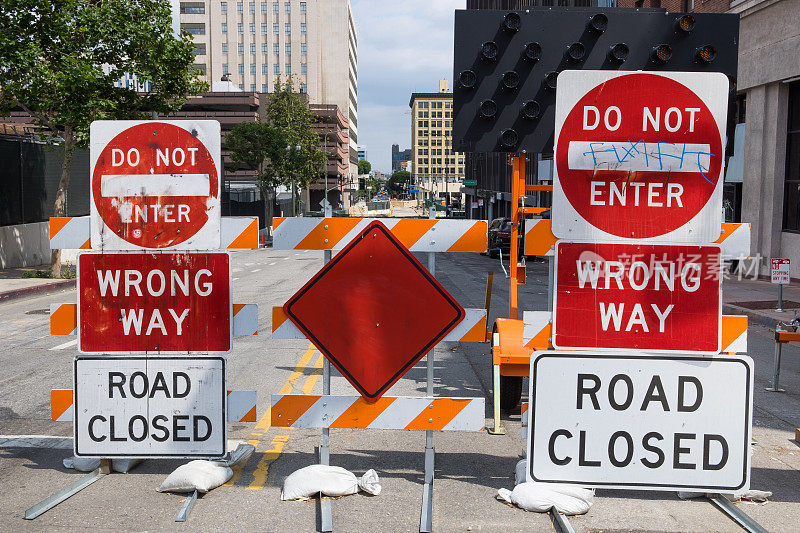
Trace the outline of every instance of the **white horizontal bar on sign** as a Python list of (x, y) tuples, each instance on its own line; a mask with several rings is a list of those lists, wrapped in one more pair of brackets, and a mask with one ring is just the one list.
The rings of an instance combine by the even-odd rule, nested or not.
[(688, 172), (707, 172), (710, 167), (710, 160), (712, 155), (719, 158), (720, 154), (712, 154), (708, 144), (653, 142), (646, 142), (642, 140), (626, 140), (622, 141), (570, 141), (568, 152), (568, 167), (572, 170), (601, 170), (643, 172), (651, 171)]
[(101, 196), (117, 198), (136, 196), (210, 196), (210, 180), (208, 174), (126, 174), (124, 175), (102, 175), (101, 180)]

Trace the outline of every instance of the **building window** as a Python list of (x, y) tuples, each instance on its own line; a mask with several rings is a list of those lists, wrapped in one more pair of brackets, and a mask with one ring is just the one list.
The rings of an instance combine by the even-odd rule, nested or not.
[(254, 63), (253, 62), (250, 66), (250, 73), (251, 75), (255, 75), (256, 73), (256, 64)]
[(244, 91), (244, 84), (239, 84), (239, 87), (240, 91)]
[(227, 63), (223, 63), (222, 66), (222, 70), (223, 74), (229, 74), (229, 70), (228, 65)]
[(279, 33), (279, 23), (273, 23), (273, 33), (276, 35), (280, 34)]
[(206, 43), (194, 43), (194, 55), (206, 55)]
[(789, 101), (788, 134), (786, 150), (786, 165), (783, 218), (783, 230), (800, 233), (800, 81), (795, 81), (789, 85)]
[(302, 55), (306, 55), (307, 53), (307, 44), (305, 43), (301, 43), (301, 53)]
[(251, 92), (255, 92), (256, 90), (256, 85), (257, 84), (254, 83), (250, 84), (250, 90)]
[(268, 53), (268, 44), (266, 43), (262, 43), (262, 54), (266, 56)]
[(279, 43), (273, 43), (273, 50), (274, 54), (279, 55), (280, 52)]
[(196, 35), (205, 35), (205, 27), (204, 23), (184, 23), (180, 25), (182, 30), (184, 30), (191, 34)]
[(302, 63), (301, 66), (301, 73), (302, 75), (306, 75), (307, 73), (307, 65), (306, 63)]
[(227, 34), (227, 23), (222, 22), (224, 23), (221, 24), (222, 32), (223, 34)]
[(273, 2), (273, 12), (274, 14), (278, 14), (279, 12), (279, 3), (277, 2)]
[(244, 32), (244, 28), (243, 23), (238, 23), (237, 26), (237, 30), (239, 34), (243, 34)]
[(254, 14), (255, 12), (255, 2), (250, 2), (249, 5), (249, 13)]
[(274, 66), (273, 71), (274, 75), (278, 76), (279, 74), (280, 76), (280, 71), (279, 64), (276, 63)]
[(266, 35), (268, 32), (268, 24), (266, 23), (261, 23), (261, 33), (262, 35)]
[(263, 75), (267, 75), (268, 73), (268, 65), (266, 64), (262, 64), (262, 73)]
[(290, 2), (286, 2), (284, 3), (285, 9), (285, 13), (290, 14), (291, 12), (291, 6)]
[(255, 55), (256, 53), (256, 45), (255, 43), (251, 43), (250, 46), (250, 53), (251, 55)]
[(238, 72), (240, 75), (244, 75), (244, 64), (240, 63), (238, 66)]
[(290, 43), (286, 43), (285, 46), (285, 51), (286, 55), (291, 55), (291, 45)]
[(244, 53), (244, 44), (242, 43), (238, 43), (238, 53), (239, 55), (243, 55)]
[(255, 34), (256, 32), (256, 27), (255, 23), (251, 22), (249, 25), (250, 34)]
[(206, 64), (195, 64), (193, 65), (195, 70), (202, 75), (206, 75), (207, 70), (206, 69)]
[(300, 87), (300, 93), (307, 93), (307, 84), (301, 84)]
[(306, 2), (300, 2), (300, 10), (301, 14), (305, 14), (306, 12)]
[(237, 13), (241, 14), (242, 12), (243, 14), (243, 2), (237, 2)]
[[(267, 4), (266, 2), (262, 2), (261, 5), (261, 13), (263, 14), (267, 14)], [(262, 91), (265, 92), (267, 91)]]
[(262, 93), (266, 93), (268, 89), (268, 88), (267, 84), (262, 84), (261, 87), (261, 91)]
[(180, 2), (180, 14), (205, 14), (205, 6), (203, 2)]
[(285, 32), (286, 34), (290, 34), (291, 32), (291, 27), (290, 23), (285, 23)]
[(306, 23), (302, 23), (300, 24), (301, 30), (301, 34), (307, 34)]
[(223, 14), (227, 14), (227, 2), (221, 2), (221, 13)]
[(285, 63), (285, 73), (288, 77), (289, 76), (291, 75), (291, 65), (287, 63), (286, 65)]
[(226, 43), (222, 43), (222, 53), (223, 55), (227, 55), (228, 53), (228, 44)]

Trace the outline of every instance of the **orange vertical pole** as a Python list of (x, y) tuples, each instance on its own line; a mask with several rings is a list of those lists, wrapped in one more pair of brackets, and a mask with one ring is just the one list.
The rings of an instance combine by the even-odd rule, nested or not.
[[(516, 319), (518, 314), (517, 296), (518, 280), (518, 274), (517, 270), (518, 262), (518, 243), (519, 229), (521, 220), (520, 197), (524, 197), (525, 191), (524, 187), (525, 171), (525, 154), (514, 154), (511, 156), (512, 172), (512, 182), (511, 231), (510, 256), (509, 264), (510, 270), (509, 303), (509, 318)], [(519, 184), (523, 184), (521, 188)]]

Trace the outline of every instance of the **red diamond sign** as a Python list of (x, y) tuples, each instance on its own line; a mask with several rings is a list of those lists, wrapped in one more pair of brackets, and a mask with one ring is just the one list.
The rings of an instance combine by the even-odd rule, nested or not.
[(283, 306), (287, 316), (369, 402), (375, 402), (403, 375), (452, 330), (465, 316), (464, 310), (430, 273), (382, 223), (376, 221), (371, 223)]

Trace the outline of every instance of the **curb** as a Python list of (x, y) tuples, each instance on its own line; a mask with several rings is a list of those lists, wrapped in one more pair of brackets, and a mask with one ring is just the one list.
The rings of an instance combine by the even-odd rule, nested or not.
[(775, 328), (780, 320), (773, 318), (749, 309), (729, 304), (722, 304), (722, 312), (726, 314), (745, 315), (754, 323), (770, 328)]
[(4, 302), (36, 294), (46, 293), (61, 290), (73, 288), (76, 286), (76, 279), (66, 279), (44, 284), (1, 292), (0, 293), (0, 302)]

